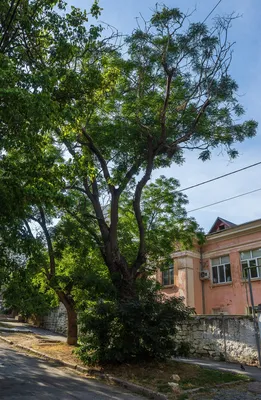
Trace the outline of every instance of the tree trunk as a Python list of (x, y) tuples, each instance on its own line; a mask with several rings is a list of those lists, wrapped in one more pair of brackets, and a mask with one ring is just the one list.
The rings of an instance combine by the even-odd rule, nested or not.
[(70, 309), (67, 308), (68, 325), (67, 336), (67, 344), (71, 345), (75, 345), (77, 344), (78, 334), (77, 315), (77, 314), (74, 309), (74, 307), (73, 307)]
[(77, 343), (78, 335), (77, 314), (75, 310), (75, 307), (73, 299), (62, 291), (58, 291), (57, 294), (60, 300), (64, 305), (66, 309), (67, 313), (67, 322), (68, 320), (67, 327), (67, 344), (72, 345), (76, 345)]
[(118, 299), (120, 302), (124, 302), (135, 299), (137, 297), (135, 281), (135, 277), (134, 279), (131, 274), (128, 270), (124, 268), (126, 266), (121, 265), (121, 268), (119, 268), (119, 264), (117, 262), (117, 265), (114, 270), (121, 269), (119, 270), (122, 272), (110, 274), (112, 275), (111, 276), (112, 282), (116, 289)]

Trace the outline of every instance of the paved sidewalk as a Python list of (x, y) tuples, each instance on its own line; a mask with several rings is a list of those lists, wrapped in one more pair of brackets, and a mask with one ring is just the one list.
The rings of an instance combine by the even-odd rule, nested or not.
[(2, 330), (2, 332), (18, 332), (16, 331), (25, 332), (31, 332), (37, 335), (43, 336), (51, 340), (58, 340), (62, 342), (66, 342), (66, 337), (60, 334), (55, 333), (41, 328), (36, 327), (26, 323), (22, 323), (15, 320), (16, 319), (8, 318), (9, 319), (1, 320), (0, 318), (0, 323), (2, 322), (5, 326), (6, 327), (1, 327), (1, 324), (0, 326), (0, 335)]
[(198, 365), (202, 367), (219, 370), (222, 371), (229, 371), (235, 373), (242, 374), (250, 377), (257, 381), (261, 382), (261, 369), (256, 367), (250, 366), (243, 366), (245, 367), (245, 371), (241, 370), (240, 365), (239, 363), (231, 363), (208, 360), (200, 359), (175, 358), (173, 359), (176, 361), (183, 362), (191, 364)]

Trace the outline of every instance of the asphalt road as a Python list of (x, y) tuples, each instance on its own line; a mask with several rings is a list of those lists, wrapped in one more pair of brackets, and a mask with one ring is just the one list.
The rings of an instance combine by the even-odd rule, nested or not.
[(144, 398), (130, 393), (123, 389), (103, 384), (93, 379), (84, 379), (72, 372), (67, 372), (67, 370), (45, 361), (17, 351), (6, 343), (0, 341), (0, 399), (3, 400), (37, 400), (58, 400), (98, 400), (106, 400), (110, 399), (119, 400), (144, 400)]

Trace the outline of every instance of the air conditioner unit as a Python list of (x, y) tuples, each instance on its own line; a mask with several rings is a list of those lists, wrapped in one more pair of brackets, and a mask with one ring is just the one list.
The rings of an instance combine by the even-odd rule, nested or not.
[(208, 270), (202, 270), (204, 271), (200, 271), (200, 278), (201, 280), (205, 280), (210, 278), (210, 275)]

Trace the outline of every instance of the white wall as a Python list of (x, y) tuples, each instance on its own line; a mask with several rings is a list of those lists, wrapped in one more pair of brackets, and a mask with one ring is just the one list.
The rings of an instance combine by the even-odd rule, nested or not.
[(199, 357), (212, 358), (216, 360), (223, 360), (241, 362), (251, 364), (257, 363), (257, 354), (253, 320), (251, 317), (243, 316), (225, 316), (197, 316), (192, 318), (192, 320), (184, 323), (179, 327), (178, 333), (175, 339), (178, 344), (184, 342), (189, 344), (190, 352), (190, 356)]
[(47, 329), (51, 331), (65, 335), (67, 335), (67, 313), (65, 307), (61, 302), (59, 306), (51, 310), (46, 316), (42, 318), (41, 322), (41, 326), (45, 329)]

